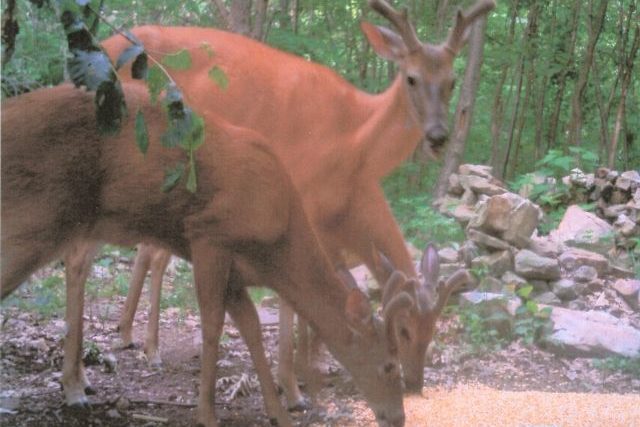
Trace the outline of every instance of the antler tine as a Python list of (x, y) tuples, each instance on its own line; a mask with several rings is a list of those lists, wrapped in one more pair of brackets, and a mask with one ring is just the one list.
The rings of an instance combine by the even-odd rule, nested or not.
[(369, 0), (368, 3), (370, 7), (391, 22), (401, 36), (410, 52), (420, 49), (421, 44), (413, 27), (408, 18), (408, 12), (406, 8), (404, 8), (400, 11), (393, 8), (389, 3), (384, 0)]
[(401, 311), (410, 310), (414, 304), (414, 300), (407, 292), (401, 291), (391, 298), (389, 302), (385, 307), (383, 311), (384, 324), (387, 331), (387, 337), (389, 337), (392, 351), (396, 349), (398, 344), (396, 335), (394, 331), (395, 329), (395, 323), (397, 316)]
[(466, 32), (471, 24), (479, 17), (489, 12), (495, 8), (495, 4), (494, 0), (480, 0), (467, 9), (464, 13), (459, 9), (456, 15), (456, 21), (454, 26), (450, 32), (446, 44), (455, 54), (463, 47)]
[(434, 310), (438, 313), (440, 313), (446, 304), (452, 292), (457, 289), (464, 284), (473, 282), (474, 280), (473, 276), (465, 269), (459, 269), (445, 281), (443, 288), (439, 290), (438, 295), (438, 301), (436, 306)]

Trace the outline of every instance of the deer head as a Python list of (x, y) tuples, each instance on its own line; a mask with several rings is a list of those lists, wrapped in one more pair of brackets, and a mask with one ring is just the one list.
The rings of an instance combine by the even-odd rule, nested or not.
[(453, 291), (461, 286), (474, 280), (467, 270), (461, 269), (457, 271), (445, 281), (439, 281), (439, 259), (435, 245), (429, 244), (424, 251), (420, 267), (423, 279), (408, 278), (402, 273), (397, 271), (392, 274), (384, 289), (382, 302), (385, 307), (403, 294), (407, 294), (414, 303), (404, 312), (404, 316), (399, 316), (394, 326), (399, 344), (398, 351), (404, 373), (406, 391), (419, 393), (422, 389), (424, 377), (424, 354), (433, 337), (437, 320), (446, 304), (449, 297)]
[(369, 6), (388, 20), (397, 32), (365, 22), (361, 22), (361, 28), (375, 51), (382, 58), (393, 61), (398, 65), (404, 88), (411, 105), (410, 111), (424, 134), (423, 150), (437, 156), (448, 139), (449, 132), (447, 119), (450, 101), (455, 83), (455, 76), (453, 70), (453, 61), (467, 41), (470, 27), (478, 18), (484, 16), (496, 6), (493, 0), (481, 0), (464, 12), (458, 10), (453, 27), (450, 31), (448, 37), (443, 43), (436, 45), (421, 42), (408, 18), (407, 9), (397, 10), (384, 0), (369, 0)]

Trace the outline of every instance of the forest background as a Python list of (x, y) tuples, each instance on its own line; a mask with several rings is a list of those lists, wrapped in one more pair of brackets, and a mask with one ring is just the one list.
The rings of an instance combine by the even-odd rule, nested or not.
[[(637, 0), (501, 0), (487, 19), (485, 33), (472, 35), (481, 41), (473, 44), (455, 62), (458, 84), (451, 106), (452, 127), (459, 123), (455, 119), (458, 100), (472, 78), (479, 79), (477, 87), (468, 93), (465, 102), (470, 121), (469, 133), (457, 145), (454, 167), (461, 162), (491, 165), (495, 175), (515, 189), (533, 180), (534, 175), (559, 178), (578, 166), (588, 173), (600, 165), (621, 171), (640, 168), (640, 101), (639, 66), (640, 22)], [(379, 92), (388, 87), (396, 72), (392, 63), (377, 58), (360, 31), (359, 22), (364, 19), (385, 25), (363, 0), (285, 0), (135, 1), (107, 0), (101, 5), (105, 19), (117, 28), (128, 29), (141, 24), (213, 26), (243, 33), (332, 68), (358, 87), (370, 92)], [(3, 31), (10, 27), (6, 18), (12, 14), (20, 25), (14, 50), (3, 41), (2, 98), (13, 96), (40, 87), (58, 84), (66, 78), (67, 42), (53, 2), (16, 0), (3, 2)], [(430, 204), (445, 192), (449, 169), (417, 154), (385, 181), (385, 190), (408, 239), (420, 244), (427, 240), (458, 241), (464, 236), (454, 221), (439, 214)], [(409, 0), (394, 2), (394, 6), (406, 6), (420, 38), (435, 44), (445, 38), (457, 8), (468, 6), (472, 1), (446, 0)], [(559, 197), (545, 197), (545, 183), (534, 195), (553, 218), (560, 218), (564, 208)], [(113, 34), (108, 25), (100, 25), (99, 39)], [(473, 75), (464, 77), (468, 62), (474, 69)]]

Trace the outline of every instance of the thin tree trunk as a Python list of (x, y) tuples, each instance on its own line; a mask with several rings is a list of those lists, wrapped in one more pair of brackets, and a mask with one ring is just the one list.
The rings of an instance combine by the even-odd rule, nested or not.
[[(582, 66), (579, 71), (578, 79), (577, 79), (572, 98), (571, 118), (569, 122), (568, 131), (568, 143), (571, 145), (580, 145), (581, 142), (580, 133), (582, 126), (582, 104), (590, 71), (593, 64), (595, 48), (603, 28), (604, 20), (608, 3), (608, 0), (600, 0), (595, 18), (591, 18), (592, 13), (589, 13), (587, 20), (587, 25), (589, 29), (589, 38)], [(590, 11), (593, 12), (593, 2), (590, 2)]]
[(256, 12), (254, 22), (253, 21), (252, 38), (258, 40), (264, 40), (266, 32), (265, 26), (268, 4), (268, 0), (256, 0)]
[(635, 60), (640, 44), (640, 30), (636, 25), (631, 49), (625, 64), (625, 70), (621, 86), (621, 91), (620, 98), (617, 109), (616, 120), (611, 141), (607, 165), (611, 168), (613, 168), (615, 164), (615, 156), (617, 149), (619, 138), (623, 123), (626, 105), (626, 101), (629, 85), (631, 81), (632, 72)]
[(440, 173), (435, 193), (435, 199), (444, 196), (448, 187), (448, 178), (458, 167), (461, 163), (467, 138), (473, 117), (473, 112), (483, 59), (485, 31), (487, 20), (486, 16), (477, 20), (473, 27), (469, 43), (469, 56), (464, 81), (461, 86), (460, 95), (455, 114), (452, 137), (446, 152), (444, 163)]
[(557, 131), (559, 124), (559, 120), (566, 84), (567, 77), (571, 70), (574, 64), (574, 58), (580, 12), (580, 7), (583, 2), (577, 1), (574, 4), (574, 8), (571, 12), (572, 20), (569, 38), (563, 50), (567, 53), (567, 58), (564, 69), (559, 73), (555, 100), (550, 122), (549, 130), (547, 140), (547, 149), (556, 145)]

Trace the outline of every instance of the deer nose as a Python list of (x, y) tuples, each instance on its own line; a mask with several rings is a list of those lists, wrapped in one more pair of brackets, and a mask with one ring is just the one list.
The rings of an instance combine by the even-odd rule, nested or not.
[(426, 132), (426, 137), (429, 141), (432, 148), (439, 148), (447, 142), (449, 134), (447, 129), (442, 126), (439, 125), (428, 128)]
[(390, 414), (382, 414), (377, 417), (378, 427), (404, 427), (405, 423), (405, 416), (403, 412), (399, 412), (392, 415)]

